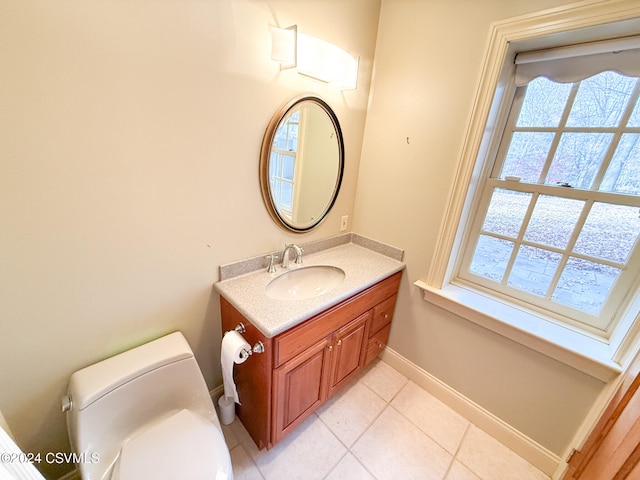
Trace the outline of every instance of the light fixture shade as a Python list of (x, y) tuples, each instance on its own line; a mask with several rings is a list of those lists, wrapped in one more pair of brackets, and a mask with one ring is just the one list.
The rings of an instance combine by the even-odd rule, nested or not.
[(295, 67), (297, 58), (297, 25), (293, 25), (286, 28), (271, 27), (272, 43), (272, 52), (271, 59), (281, 64), (281, 69), (286, 69)]
[(297, 68), (299, 73), (303, 74), (344, 89), (355, 89), (357, 80), (358, 60), (342, 49), (333, 44), (318, 38), (303, 34), (298, 34), (298, 49)]
[(272, 40), (272, 60), (279, 62), (282, 69), (297, 67), (299, 73), (327, 83), (344, 90), (357, 88), (357, 80), (359, 61), (348, 53), (334, 44), (306, 34), (298, 34), (296, 25), (286, 28), (279, 28), (275, 27), (271, 28)]

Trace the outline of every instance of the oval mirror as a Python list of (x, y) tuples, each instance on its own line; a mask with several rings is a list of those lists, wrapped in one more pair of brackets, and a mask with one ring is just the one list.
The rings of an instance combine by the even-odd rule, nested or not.
[(274, 115), (267, 128), (262, 144), (260, 160), (260, 181), (263, 200), (271, 216), (281, 227), (294, 232), (307, 232), (322, 222), (334, 204), (342, 181), (344, 161), (344, 150), (342, 132), (336, 115), (326, 102), (315, 96), (304, 96), (295, 98)]

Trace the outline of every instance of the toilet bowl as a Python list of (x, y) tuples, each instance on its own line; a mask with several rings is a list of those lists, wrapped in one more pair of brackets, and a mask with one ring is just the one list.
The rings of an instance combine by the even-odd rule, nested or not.
[(212, 401), (198, 365), (188, 344), (181, 332), (176, 332), (75, 372), (70, 379), (68, 397), (63, 400), (63, 409), (67, 411), (67, 422), (71, 445), (83, 480), (137, 480), (151, 477), (155, 480), (233, 480), (230, 457)]

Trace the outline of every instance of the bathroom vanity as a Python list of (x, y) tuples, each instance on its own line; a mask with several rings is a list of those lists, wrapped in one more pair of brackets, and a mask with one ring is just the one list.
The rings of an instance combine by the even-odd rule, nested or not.
[(252, 345), (262, 342), (264, 353), (254, 353), (248, 360), (234, 367), (234, 377), (241, 404), (236, 407), (238, 416), (259, 448), (270, 448), (276, 444), (349, 381), (385, 347), (388, 340), (397, 294), (404, 265), (401, 261), (402, 251), (395, 249), (393, 258), (381, 253), (374, 242), (348, 233), (349, 242), (306, 256), (303, 265), (289, 268), (307, 268), (314, 265), (331, 265), (343, 270), (346, 276), (341, 284), (328, 292), (309, 299), (275, 300), (264, 294), (267, 285), (280, 275), (287, 274), (280, 269), (271, 275), (264, 269), (219, 282), (216, 287), (221, 296), (222, 331), (227, 332), (242, 323), (245, 330), (242, 336)]

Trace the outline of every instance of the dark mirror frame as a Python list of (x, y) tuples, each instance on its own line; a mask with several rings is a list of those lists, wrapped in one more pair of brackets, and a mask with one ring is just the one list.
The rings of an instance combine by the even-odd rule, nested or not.
[[(335, 203), (340, 189), (344, 172), (344, 144), (342, 132), (337, 116), (328, 104), (317, 96), (305, 94), (292, 99), (273, 116), (266, 129), (261, 148), (259, 168), (260, 185), (263, 200), (269, 214), (278, 225), (286, 230), (298, 233), (305, 233), (316, 227), (325, 219)], [(338, 171), (333, 193), (321, 214), (311, 224), (297, 225), (286, 218), (279, 212), (271, 189), (271, 183), (269, 177), (271, 151), (278, 128), (291, 112), (306, 102), (313, 103), (322, 109), (330, 120), (335, 130), (338, 147)]]

